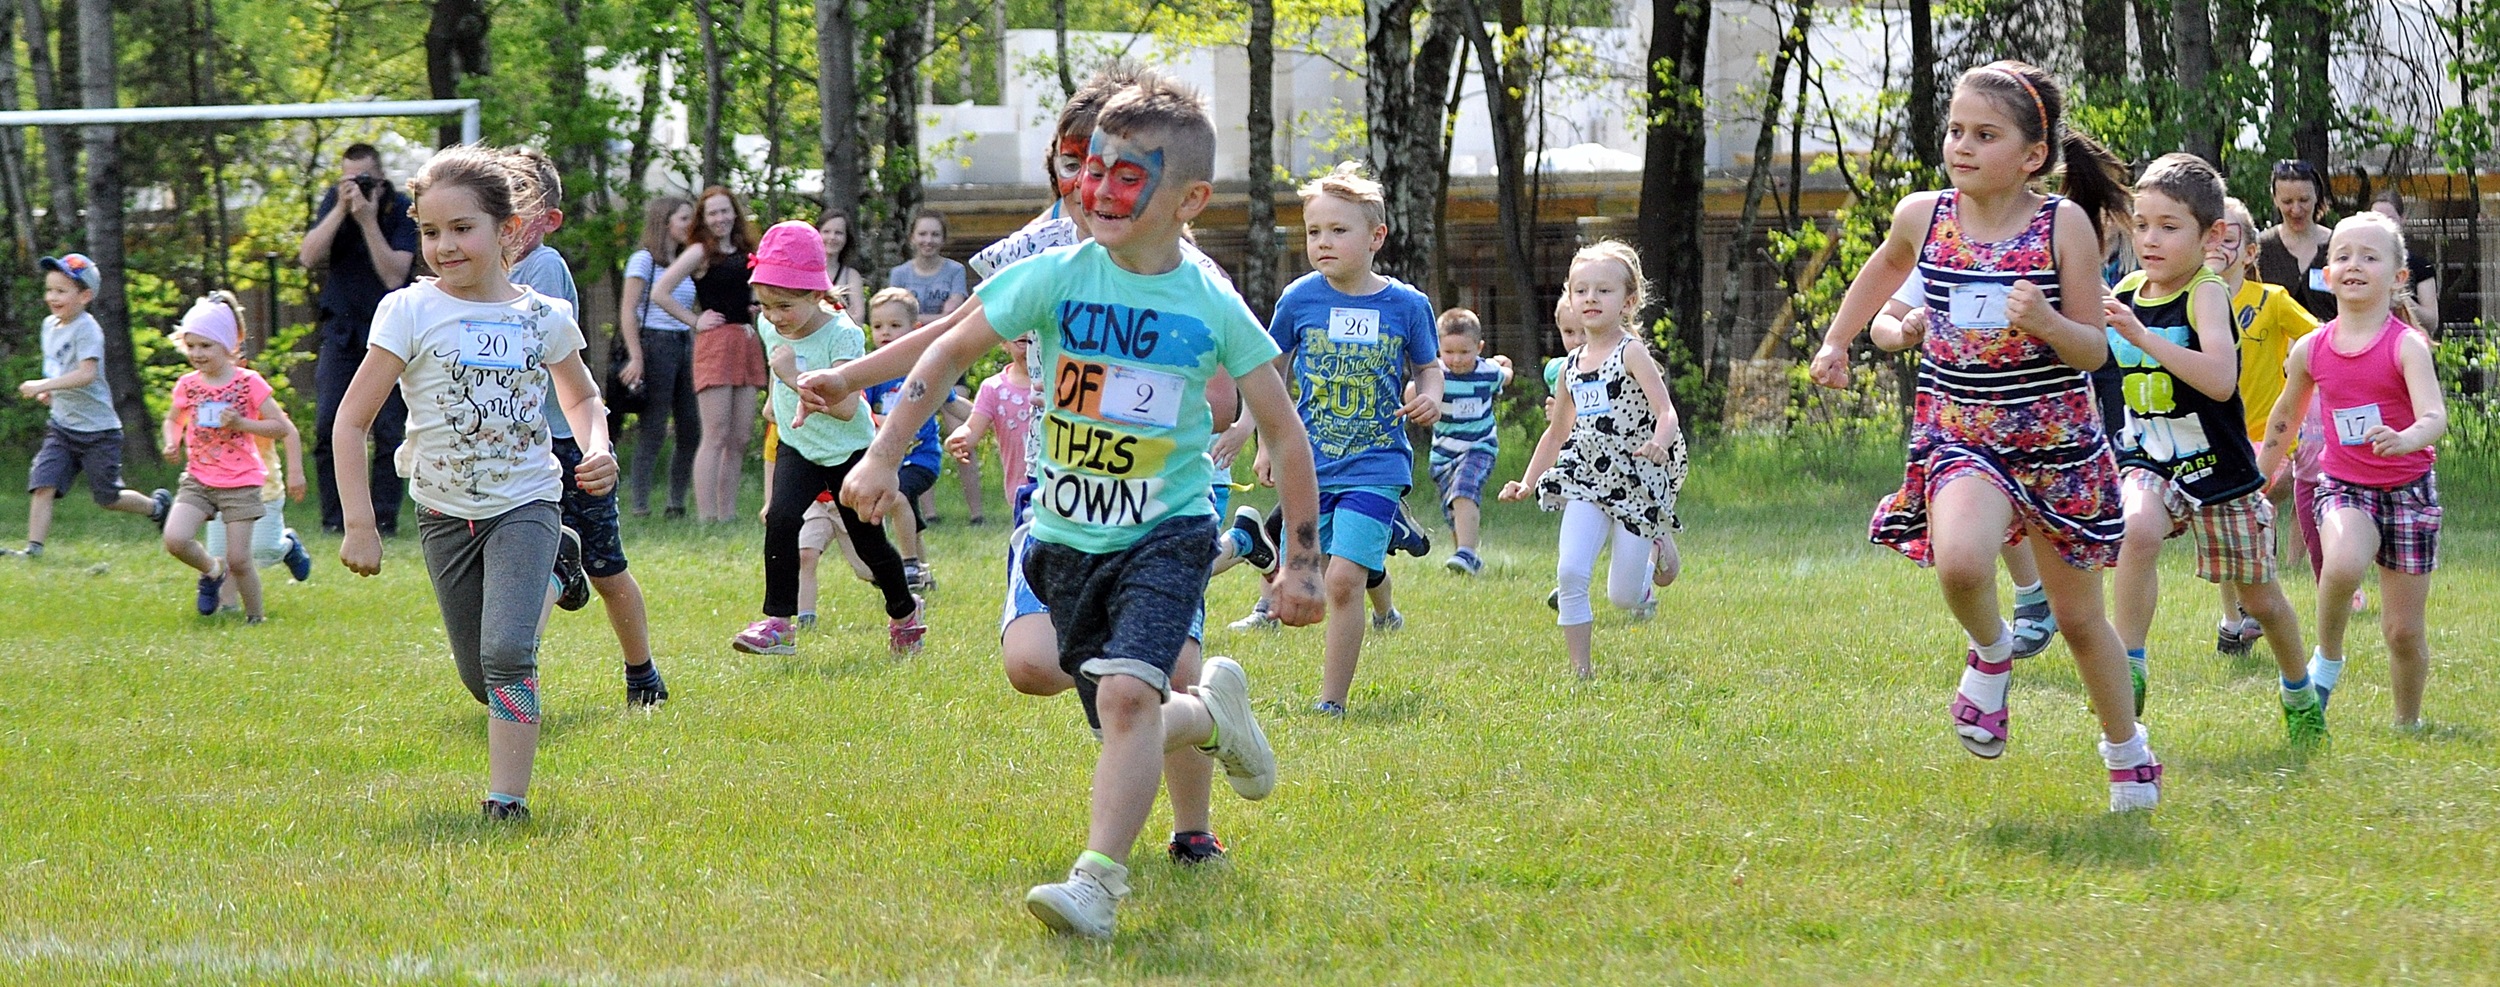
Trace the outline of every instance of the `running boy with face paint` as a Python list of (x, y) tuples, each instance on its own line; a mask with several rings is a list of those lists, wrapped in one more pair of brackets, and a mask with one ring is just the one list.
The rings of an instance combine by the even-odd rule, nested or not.
[(1266, 365), (1278, 353), (1235, 292), (1182, 255), (1181, 232), (1210, 199), (1214, 132), (1199, 96), (1176, 83), (1150, 76), (1112, 99), (1098, 118), (1081, 188), (1092, 243), (1057, 248), (1001, 271), (979, 287), (974, 310), (933, 343), (912, 371), (885, 427), (844, 486), (842, 500), (872, 519), (904, 507), (893, 478), (913, 430), (934, 412), (946, 385), (988, 349), (1033, 331), (1045, 373), (1044, 438), (1025, 573), (1037, 598), (1054, 613), (1060, 663), (1103, 733), (1086, 845), (1064, 882), (1037, 886), (1025, 897), (1029, 911), (1055, 930), (1100, 938), (1114, 933), (1116, 904), (1129, 890), (1126, 860), (1154, 802), (1166, 751), (1195, 747), (1213, 755), (1240, 796), (1263, 799), (1275, 785), (1275, 762), (1250, 705), (1245, 674), (1230, 658), (1209, 658), (1195, 687), (1174, 688), (1172, 673), (1200, 612), (1215, 541), (1211, 417), (1204, 391), (1218, 369), (1231, 372), (1259, 425), (1261, 446), (1273, 448), (1291, 555), (1277, 608), (1289, 624), (1313, 623), (1318, 596), (1317, 492), (1304, 436), (1279, 378)]

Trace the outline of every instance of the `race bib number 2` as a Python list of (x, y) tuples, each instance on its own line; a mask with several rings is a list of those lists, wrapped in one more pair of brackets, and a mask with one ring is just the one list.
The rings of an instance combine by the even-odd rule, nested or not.
[(463, 367), (498, 370), (524, 370), (520, 324), (509, 322), (462, 320), (459, 329), (459, 365)]
[(1181, 375), (1121, 365), (1109, 367), (1100, 406), (1103, 418), (1127, 424), (1163, 428), (1177, 427), (1185, 383)]

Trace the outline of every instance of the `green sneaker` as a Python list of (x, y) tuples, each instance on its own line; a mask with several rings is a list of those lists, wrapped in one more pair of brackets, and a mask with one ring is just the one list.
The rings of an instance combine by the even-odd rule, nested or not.
[(2314, 701), (2305, 706), (2296, 708), (2287, 704), (2282, 708), (2289, 742), (2293, 747), (2310, 748), (2325, 746), (2330, 739), (2323, 703)]

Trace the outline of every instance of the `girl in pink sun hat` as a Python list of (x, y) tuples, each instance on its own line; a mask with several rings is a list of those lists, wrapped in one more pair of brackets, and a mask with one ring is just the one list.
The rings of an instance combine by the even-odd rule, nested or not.
[[(824, 303), (832, 289), (819, 232), (807, 223), (792, 221), (770, 227), (750, 259), (751, 279), (762, 317), (774, 331), (758, 334), (772, 368), (771, 405), (781, 447), (775, 462), (765, 527), (765, 590), (761, 617), (731, 639), (732, 648), (749, 654), (795, 654), (800, 536), (806, 513), (822, 493), (837, 492), (874, 437), (874, 426), (855, 396), (799, 425), (799, 399), (791, 384), (801, 373), (829, 368), (865, 355), (865, 335), (849, 318)], [(882, 594), (892, 650), (899, 655), (917, 652), (926, 633), (921, 600), (907, 589), (901, 559), (879, 525), (867, 522), (837, 501), (839, 520)]]
[[(266, 381), (254, 371), (239, 366), (240, 320), (230, 296), (219, 294), (198, 300), (172, 334), (194, 369), (176, 381), (163, 429), (165, 458), (183, 457), (186, 465), (162, 535), (166, 552), (200, 573), (195, 607), (202, 616), (215, 615), (226, 581), (233, 580), (249, 623), (258, 624), (264, 617), (260, 579), (251, 549), (254, 527), (267, 511), (261, 492), (270, 475), (257, 440), (283, 440), (287, 454), (288, 494), (302, 496), (300, 436)], [(226, 523), (224, 557), (213, 557), (195, 536), (210, 518)]]

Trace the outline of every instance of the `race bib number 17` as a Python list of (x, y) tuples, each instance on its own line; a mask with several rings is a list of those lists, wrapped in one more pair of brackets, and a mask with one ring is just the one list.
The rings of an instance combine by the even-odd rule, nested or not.
[(520, 324), (509, 322), (462, 320), (459, 326), (459, 365), (464, 367), (499, 370), (524, 370)]

